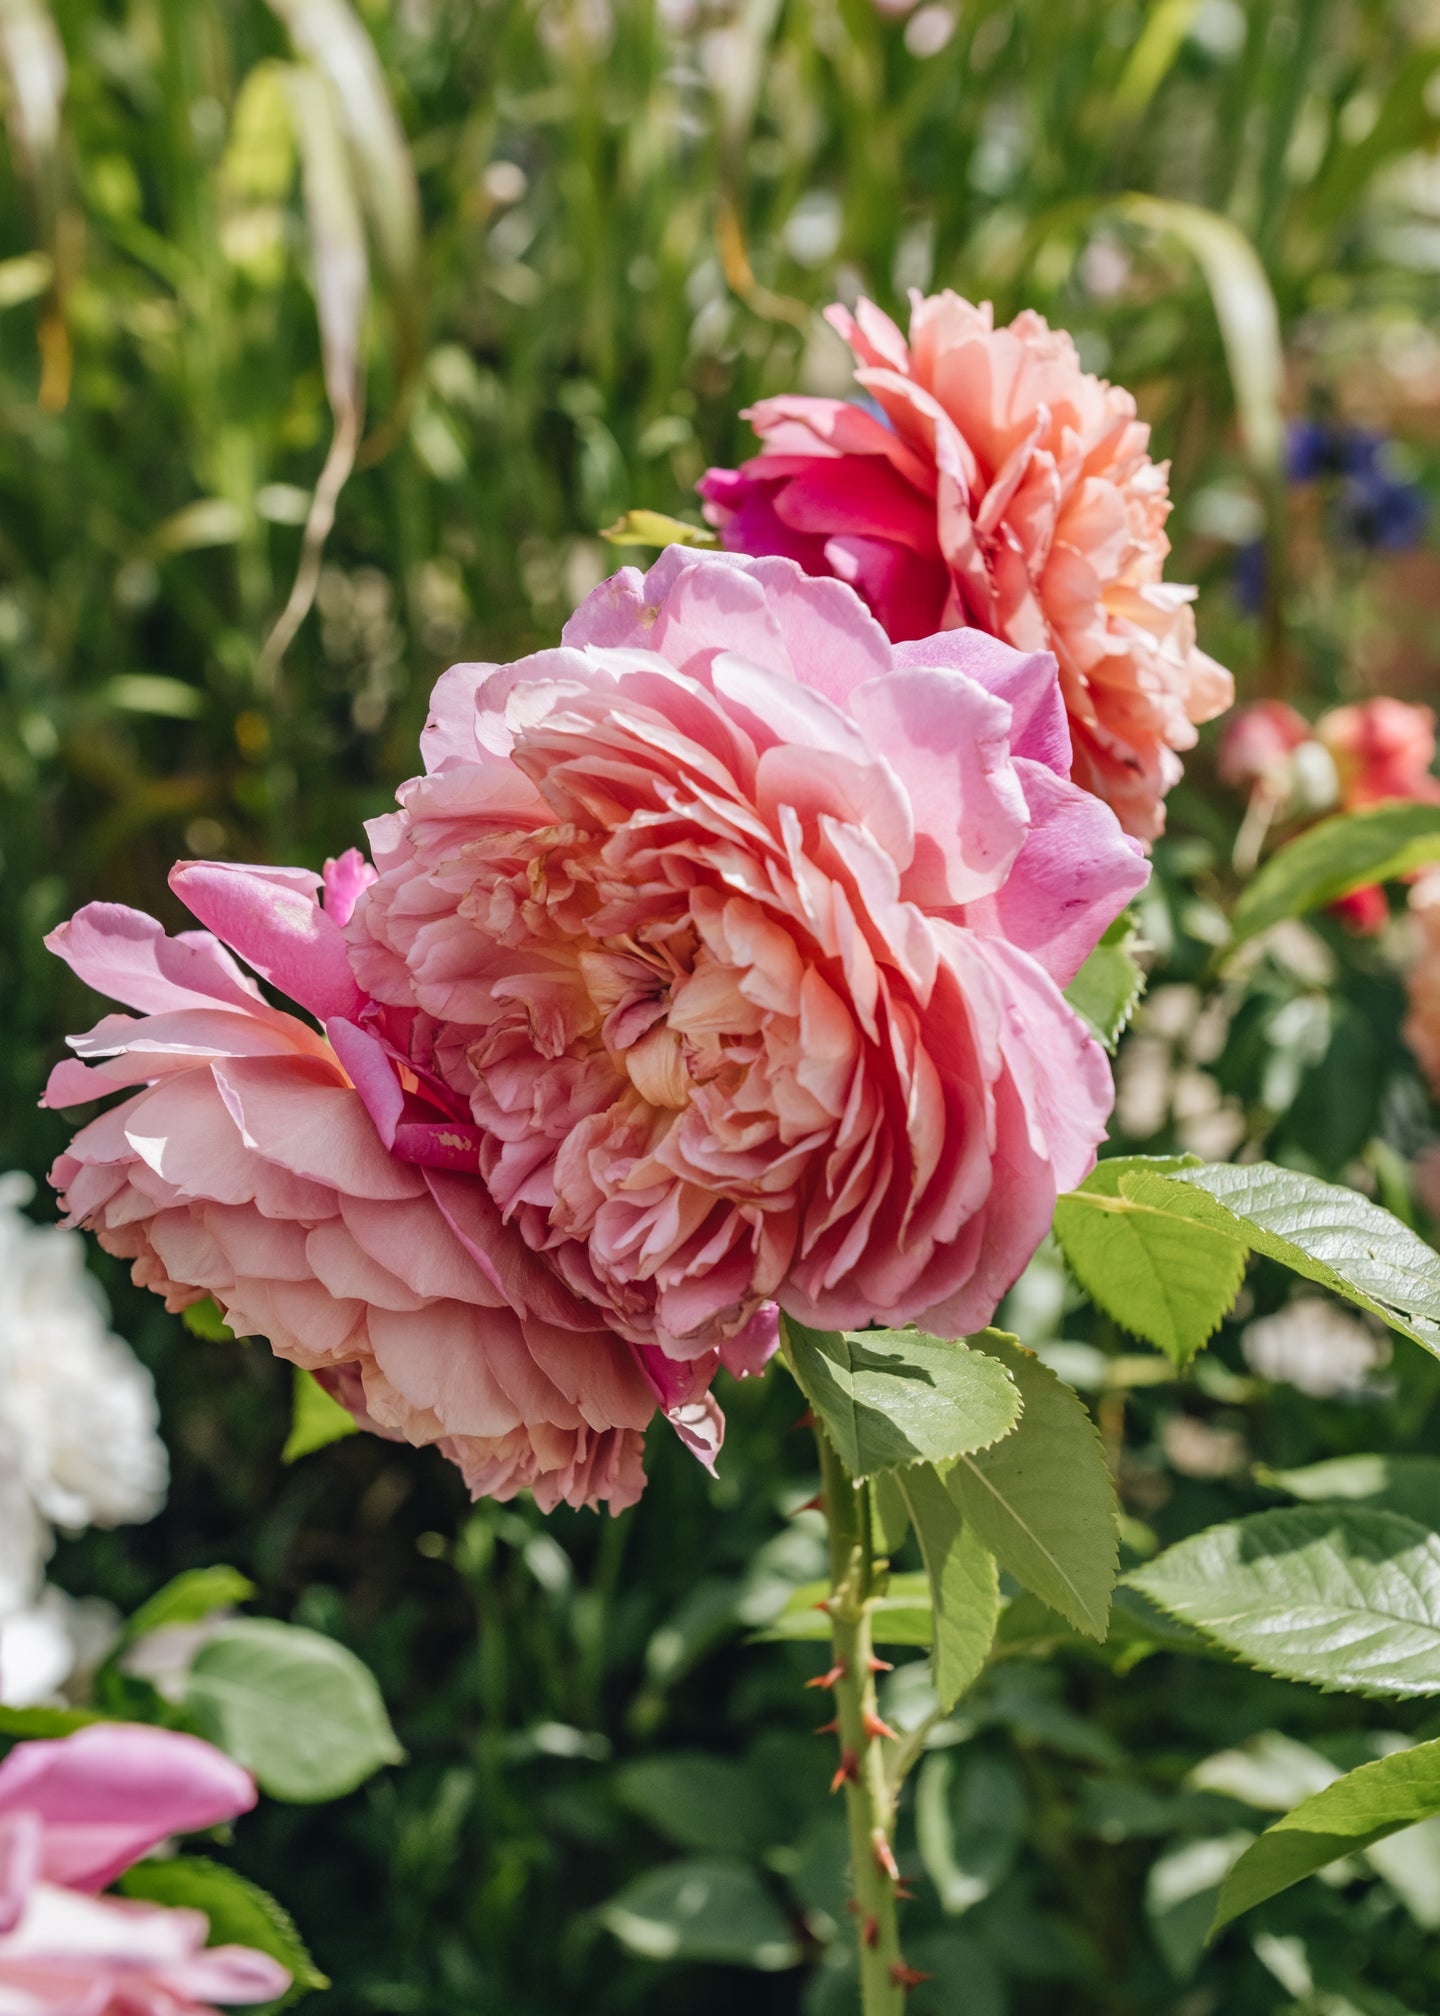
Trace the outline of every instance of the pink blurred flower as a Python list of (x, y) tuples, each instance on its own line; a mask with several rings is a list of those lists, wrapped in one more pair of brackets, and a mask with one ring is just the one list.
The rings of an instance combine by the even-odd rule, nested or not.
[(1222, 781), (1231, 785), (1259, 787), (1270, 797), (1282, 799), (1289, 795), (1292, 782), (1292, 759), (1295, 751), (1314, 738), (1315, 730), (1296, 710), (1280, 700), (1264, 699), (1232, 712), (1220, 735), (1217, 756), (1217, 772)]
[(1335, 763), (1343, 810), (1356, 810), (1394, 799), (1440, 802), (1440, 780), (1431, 773), (1436, 751), (1434, 710), (1383, 696), (1333, 709), (1318, 719), (1314, 733), (1327, 747)]
[(732, 552), (788, 555), (812, 574), (839, 576), (858, 589), (895, 642), (971, 625), (1026, 651), (1054, 651), (1074, 746), (1074, 780), (1113, 806), (1126, 831), (1148, 842), (1164, 829), (1164, 796), (1182, 774), (1178, 753), (1196, 743), (1195, 725), (1223, 712), (1234, 696), (1230, 674), (1196, 648), (1191, 588), (1165, 583), (1167, 466), (1152, 463), (1132, 397), (1082, 370), (1071, 339), (1029, 311), (997, 330), (988, 304), (977, 308), (949, 291), (927, 298), (913, 293), (909, 340), (872, 303), (826, 311), (859, 360), (857, 379), (880, 414), (837, 400), (787, 396), (764, 400), (748, 413), (763, 450), (738, 470), (711, 469), (699, 485), (709, 517)]
[(488, 1194), (530, 1253), (676, 1382), (716, 1350), (765, 1348), (767, 1304), (826, 1328), (921, 1321), (952, 1337), (983, 1326), (1049, 1226), (1055, 1198), (1090, 1170), (1113, 1098), (1108, 1062), (1060, 992), (1148, 872), (1108, 809), (1068, 781), (1069, 737), (1053, 659), (962, 630), (895, 647), (847, 585), (807, 577), (793, 562), (700, 555), (672, 547), (644, 577), (628, 568), (591, 594), (554, 648), (509, 666), (457, 665), (439, 681), (422, 745), (428, 770), (370, 830), (379, 874), (347, 927), (354, 970), (367, 994), (409, 1021), (411, 1068), (468, 1114)]
[(0, 2008), (17, 2016), (202, 2016), (214, 2006), (272, 2001), (290, 1986), (290, 1974), (267, 1954), (236, 1945), (208, 1947), (205, 1914), (96, 1894), (170, 1835), (208, 1828), (250, 1809), (256, 1801), (250, 1776), (205, 1742), (181, 1733), (132, 1725), (94, 1724), (60, 1740), (20, 1743), (0, 1764)]
[(1435, 1096), (1440, 1099), (1440, 868), (1425, 871), (1410, 887), (1409, 908), (1419, 940), (1419, 951), (1405, 975), (1409, 1009), (1402, 1032)]
[[(211, 1294), (236, 1333), (263, 1335), (280, 1355), (314, 1372), (367, 1427), (440, 1449), (459, 1465), (472, 1491), (504, 1497), (529, 1486), (540, 1503), (633, 1503), (643, 1485), (641, 1432), (661, 1400), (684, 1433), (714, 1448), (718, 1412), (706, 1398), (709, 1366), (695, 1368), (682, 1395), (663, 1390), (590, 1306), (578, 1303), (503, 1221), (475, 1172), (480, 1134), (440, 1077), (412, 1068), (410, 1017), (387, 1018), (358, 989), (340, 928), (373, 872), (353, 853), (327, 868), (325, 906), (314, 897), (319, 878), (299, 869), (182, 863), (171, 886), (212, 930), (167, 938), (154, 920), (117, 905), (91, 904), (47, 941), (91, 985), (141, 1012), (110, 1015), (72, 1045), (84, 1060), (57, 1065), (45, 1101), (64, 1107), (120, 1090), (129, 1095), (82, 1130), (51, 1172), (69, 1212), (176, 1310)], [(220, 940), (314, 1019), (272, 1008)]]

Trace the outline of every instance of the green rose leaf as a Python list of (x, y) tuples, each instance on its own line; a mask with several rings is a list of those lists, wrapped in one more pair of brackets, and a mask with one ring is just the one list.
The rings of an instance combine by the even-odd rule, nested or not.
[(1358, 1453), (1324, 1460), (1295, 1469), (1277, 1470), (1258, 1465), (1255, 1472), (1257, 1482), (1306, 1503), (1353, 1503), (1402, 1514), (1431, 1531), (1440, 1531), (1440, 1457), (1406, 1454)]
[(1354, 1770), (1303, 1801), (1257, 1839), (1232, 1867), (1222, 1886), (1211, 1930), (1212, 1934), (1248, 1910), (1345, 1855), (1359, 1851), (1440, 1812), (1440, 1740), (1394, 1753)]
[(230, 1868), (205, 1857), (188, 1855), (164, 1860), (142, 1862), (120, 1876), (118, 1887), (124, 1896), (169, 1907), (200, 1910), (209, 1919), (208, 1945), (236, 1944), (266, 1953), (291, 1973), (292, 1987), (279, 2001), (264, 2006), (275, 2011), (291, 2004), (307, 1991), (329, 1988), (330, 1980), (317, 1969), (289, 1915), (274, 1898)]
[(622, 1945), (650, 1960), (728, 1963), (767, 1972), (785, 1970), (797, 1964), (802, 1954), (787, 1919), (760, 1876), (743, 1861), (692, 1856), (645, 1873), (599, 1909), (598, 1918)]
[(1132, 951), (1138, 936), (1133, 915), (1127, 911), (1113, 921), (1065, 991), (1066, 999), (1087, 1023), (1099, 1041), (1112, 1051), (1132, 1016), (1145, 986), (1145, 976)]
[(124, 1624), (120, 1640), (122, 1648), (163, 1627), (199, 1623), (221, 1610), (228, 1610), (256, 1595), (255, 1585), (233, 1566), (218, 1565), (181, 1572), (139, 1607)]
[(932, 1661), (935, 1689), (946, 1714), (982, 1671), (995, 1636), (1001, 1610), (996, 1560), (962, 1516), (959, 1500), (933, 1465), (918, 1465), (897, 1474), (896, 1487), (903, 1496), (926, 1563), (933, 1615)]
[(282, 1462), (289, 1464), (338, 1440), (358, 1432), (358, 1424), (352, 1415), (331, 1396), (309, 1372), (297, 1367), (294, 1372), (292, 1424), (282, 1452)]
[(1231, 949), (1283, 919), (1302, 915), (1362, 886), (1390, 880), (1440, 859), (1440, 806), (1416, 802), (1392, 802), (1323, 820), (1275, 853), (1244, 889), (1233, 911)]
[(1167, 1613), (1196, 1628), (1239, 1658), (1274, 1676), (1372, 1696), (1409, 1697), (1440, 1693), (1440, 1538), (1403, 1516), (1356, 1507), (1305, 1508), (1261, 1513), (1193, 1535), (1125, 1578)]
[(972, 1347), (993, 1357), (1008, 1370), (1018, 1388), (1024, 1409), (1018, 1428), (995, 1445), (961, 1455), (946, 1475), (946, 1488), (975, 1535), (1011, 1575), (1084, 1634), (1104, 1640), (1118, 1563), (1118, 1512), (1113, 1483), (1101, 1440), (1082, 1401), (1055, 1373), (1013, 1339), (989, 1331), (971, 1340)]
[(245, 1619), (223, 1627), (199, 1650), (187, 1675), (185, 1705), (200, 1733), (252, 1771), (263, 1791), (278, 1799), (305, 1803), (336, 1798), (354, 1789), (380, 1767), (404, 1759), (376, 1683), (368, 1669), (348, 1649), (319, 1633), (269, 1620)]
[(856, 1481), (915, 1462), (948, 1463), (958, 1456), (984, 1447), (1009, 1434), (1020, 1414), (1021, 1397), (1007, 1367), (985, 1345), (997, 1332), (955, 1343), (905, 1329), (847, 1333), (811, 1331), (788, 1316), (783, 1320), (793, 1371), (847, 1471)]
[(1166, 1177), (1187, 1167), (1177, 1158), (1118, 1158), (1101, 1162), (1080, 1189), (1057, 1200), (1054, 1230), (1071, 1271), (1099, 1308), (1182, 1366), (1206, 1343), (1233, 1304), (1245, 1272), (1249, 1250), (1234, 1225), (1214, 1225), (1214, 1213), (1203, 1199), (1191, 1199)]
[[(1219, 1208), (1210, 1221), (1223, 1226), (1222, 1212), (1234, 1219), (1251, 1247), (1378, 1316), (1389, 1325), (1440, 1355), (1440, 1256), (1410, 1228), (1358, 1192), (1268, 1163), (1245, 1165), (1216, 1164), (1180, 1169), (1169, 1183), (1210, 1197)], [(1149, 1178), (1145, 1194), (1154, 1196), (1157, 1179)]]
[(85, 1726), (108, 1718), (89, 1710), (42, 1706), (21, 1708), (0, 1706), (0, 1739), (32, 1740), (64, 1737)]

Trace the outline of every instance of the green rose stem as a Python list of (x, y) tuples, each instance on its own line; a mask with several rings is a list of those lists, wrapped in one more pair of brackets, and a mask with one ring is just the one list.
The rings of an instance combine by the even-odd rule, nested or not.
[(887, 1777), (882, 1747), (889, 1734), (878, 1716), (871, 1616), (875, 1575), (868, 1494), (849, 1477), (821, 1427), (815, 1426), (822, 1477), (821, 1501), (828, 1528), (832, 1589), (826, 1605), (832, 1624), (833, 1665), (824, 1682), (831, 1688), (841, 1758), (834, 1782), (846, 1799), (859, 1956), (863, 2016), (899, 2016), (912, 1978), (901, 1957), (897, 1921), (897, 1875), (892, 1846), (896, 1790)]

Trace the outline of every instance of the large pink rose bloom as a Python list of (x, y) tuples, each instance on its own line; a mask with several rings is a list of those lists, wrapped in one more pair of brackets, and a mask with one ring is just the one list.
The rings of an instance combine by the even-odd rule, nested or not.
[(0, 1763), (0, 2009), (14, 2016), (205, 2016), (216, 2006), (271, 2002), (289, 1988), (291, 1975), (266, 1953), (235, 1945), (208, 1947), (205, 1914), (96, 1894), (170, 1835), (212, 1827), (252, 1808), (256, 1799), (250, 1776), (205, 1742), (181, 1733), (129, 1725), (95, 1724), (60, 1740), (21, 1743)]
[(739, 470), (710, 470), (699, 485), (709, 517), (732, 552), (788, 555), (813, 574), (839, 576), (860, 591), (893, 641), (902, 642), (954, 627), (973, 626), (1026, 651), (1054, 651), (1071, 728), (1074, 780), (1113, 806), (1126, 831), (1148, 842), (1164, 829), (1164, 796), (1183, 773), (1178, 754), (1196, 743), (1196, 725), (1221, 713), (1234, 698), (1231, 676), (1196, 647), (1191, 588), (1163, 581), (1168, 466), (1153, 463), (1132, 396), (1082, 370), (1072, 340), (1029, 310), (997, 330), (988, 303), (977, 308), (949, 291), (928, 298), (913, 294), (909, 339), (872, 303), (826, 313), (858, 357), (857, 379), (880, 413), (831, 399), (789, 396), (766, 399), (748, 412), (763, 449)]
[[(479, 1134), (442, 1082), (411, 1067), (410, 1016), (389, 1019), (361, 994), (348, 964), (341, 926), (370, 872), (354, 853), (327, 869), (325, 903), (316, 902), (317, 877), (304, 871), (182, 863), (171, 884), (211, 930), (168, 938), (154, 920), (119, 906), (93, 903), (47, 941), (90, 985), (140, 1012), (110, 1015), (72, 1044), (82, 1058), (56, 1067), (46, 1102), (64, 1107), (120, 1090), (130, 1095), (82, 1129), (51, 1173), (70, 1213), (175, 1310), (212, 1295), (237, 1334), (264, 1336), (280, 1355), (313, 1372), (369, 1427), (422, 1444), (437, 1443), (478, 1495), (533, 1490), (540, 1504), (632, 1503), (643, 1485), (641, 1432), (659, 1404), (709, 1454), (718, 1438), (718, 1412), (706, 1399), (710, 1362), (678, 1393), (534, 1258), (500, 1216), (476, 1173)], [(313, 1019), (270, 1005), (220, 939)]]
[(439, 681), (423, 744), (427, 770), (370, 831), (379, 874), (347, 926), (354, 971), (368, 996), (412, 1017), (413, 1067), (444, 1084), (473, 1120), (488, 1194), (554, 1276), (624, 1336), (682, 1366), (734, 1338), (749, 1349), (769, 1303), (823, 1328), (922, 1322), (950, 1337), (984, 1325), (1048, 1228), (1056, 1196), (1088, 1173), (1113, 1099), (1107, 1060), (1060, 992), (1148, 871), (1108, 809), (1069, 781), (1069, 737), (1053, 659), (962, 630), (894, 647), (852, 589), (783, 561), (709, 557), (672, 547), (644, 577), (627, 568), (593, 593), (566, 628), (563, 645), (508, 666), (457, 665)]

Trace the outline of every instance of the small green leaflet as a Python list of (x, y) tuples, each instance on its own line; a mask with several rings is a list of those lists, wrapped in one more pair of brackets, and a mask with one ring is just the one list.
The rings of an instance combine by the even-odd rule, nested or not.
[(231, 1609), (256, 1595), (255, 1585), (233, 1566), (218, 1565), (185, 1571), (171, 1580), (139, 1607), (123, 1625), (118, 1650), (163, 1627), (202, 1622), (216, 1612)]
[(1054, 1232), (1075, 1277), (1099, 1308), (1182, 1366), (1206, 1343), (1234, 1302), (1246, 1269), (1247, 1249), (1232, 1227), (1217, 1229), (1205, 1221), (1208, 1206), (1201, 1200), (1190, 1200), (1172, 1182), (1157, 1194), (1152, 1186), (1188, 1166), (1180, 1158), (1133, 1158), (1102, 1160), (1081, 1188), (1057, 1200)]
[(1137, 933), (1133, 914), (1127, 911), (1113, 921), (1065, 991), (1066, 999), (1087, 1023), (1100, 1042), (1112, 1051), (1132, 1016), (1145, 986), (1145, 976), (1134, 956)]
[(358, 1424), (350, 1413), (327, 1393), (311, 1373), (297, 1367), (294, 1373), (292, 1424), (282, 1452), (282, 1462), (289, 1464), (338, 1440), (358, 1432)]
[(638, 1877), (597, 1910), (597, 1917), (623, 1946), (647, 1959), (721, 1963), (774, 1972), (795, 1966), (803, 1956), (785, 1914), (758, 1873), (743, 1860), (718, 1857), (691, 1857), (667, 1863)]
[(1398, 1752), (1358, 1768), (1303, 1801), (1256, 1840), (1232, 1867), (1222, 1886), (1211, 1930), (1212, 1934), (1236, 1917), (1341, 1857), (1362, 1850), (1440, 1811), (1440, 1740)]
[(187, 1675), (184, 1704), (199, 1732), (252, 1772), (263, 1790), (274, 1798), (298, 1802), (329, 1800), (351, 1791), (383, 1765), (404, 1759), (372, 1673), (348, 1649), (320, 1633), (270, 1620), (243, 1619), (222, 1627), (198, 1650)]
[(291, 1973), (292, 1987), (279, 2001), (264, 2006), (274, 2010), (289, 2006), (307, 1991), (329, 1988), (329, 1979), (316, 1968), (291, 1918), (274, 1898), (230, 1868), (205, 1857), (188, 1855), (135, 1865), (120, 1878), (118, 1886), (124, 1896), (170, 1907), (187, 1908), (203, 1912), (209, 1921), (208, 1945), (236, 1944), (266, 1953)]
[(1241, 894), (1233, 912), (1231, 950), (1277, 922), (1309, 912), (1361, 886), (1388, 881), (1440, 859), (1440, 806), (1409, 801), (1393, 802), (1329, 818), (1300, 835), (1270, 858)]
[(720, 544), (718, 534), (709, 528), (695, 525), (649, 509), (634, 509), (627, 512), (613, 524), (602, 529), (600, 537), (614, 545), (660, 548), (675, 544), (704, 549), (717, 549)]
[[(901, 1572), (887, 1576), (882, 1594), (871, 1599), (872, 1634), (877, 1645), (927, 1647), (932, 1644), (933, 1622), (929, 1581), (924, 1573)], [(829, 1580), (819, 1580), (799, 1586), (768, 1625), (753, 1634), (751, 1642), (830, 1642), (833, 1628), (828, 1612), (818, 1607), (832, 1593)]]
[(1307, 1503), (1345, 1502), (1363, 1504), (1375, 1509), (1400, 1513), (1432, 1531), (1440, 1531), (1440, 1458), (1432, 1456), (1361, 1453), (1327, 1459), (1297, 1469), (1279, 1470), (1256, 1466), (1256, 1482)]
[(897, 1474), (896, 1487), (902, 1494), (921, 1547), (929, 1581), (933, 1618), (932, 1664), (935, 1688), (943, 1711), (947, 1713), (981, 1673), (994, 1639), (1001, 1609), (996, 1561), (962, 1516), (959, 1503), (933, 1465), (916, 1465)]
[(0, 1706), (0, 1739), (43, 1739), (64, 1737), (87, 1725), (107, 1718), (90, 1710), (41, 1706), (20, 1708)]
[(1268, 1163), (1244, 1165), (1214, 1164), (1178, 1171), (1174, 1180), (1208, 1195), (1236, 1221), (1251, 1247), (1380, 1317), (1390, 1326), (1440, 1355), (1440, 1257), (1410, 1228), (1354, 1190)]
[(783, 1319), (792, 1370), (848, 1473), (858, 1481), (915, 1461), (946, 1464), (959, 1455), (986, 1447), (1008, 1434), (1020, 1415), (1021, 1397), (1007, 1367), (987, 1348), (993, 1332), (962, 1342), (943, 1341), (916, 1331), (883, 1330), (849, 1333), (812, 1331), (788, 1316)]
[(1399, 1699), (1440, 1693), (1440, 1538), (1400, 1515), (1352, 1506), (1267, 1511), (1193, 1535), (1125, 1577), (1162, 1609), (1266, 1673), (1335, 1690)]
[(1019, 1388), (1024, 1410), (1018, 1429), (996, 1445), (962, 1455), (946, 1475), (946, 1488), (977, 1537), (1008, 1572), (1084, 1634), (1104, 1640), (1118, 1563), (1117, 1510), (1114, 1487), (1101, 1440), (1081, 1399), (1043, 1363), (1010, 1337), (989, 1331), (971, 1340), (974, 1349), (988, 1353), (1007, 1368)]
[(1352, 1302), (1440, 1356), (1440, 1257), (1412, 1230), (1361, 1194), (1267, 1163), (1207, 1165), (1136, 1157), (1103, 1161), (1081, 1188), (1058, 1201), (1056, 1235), (1080, 1284), (1115, 1318), (1182, 1362), (1212, 1331), (1233, 1300), (1248, 1251), (1264, 1254)]

